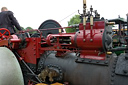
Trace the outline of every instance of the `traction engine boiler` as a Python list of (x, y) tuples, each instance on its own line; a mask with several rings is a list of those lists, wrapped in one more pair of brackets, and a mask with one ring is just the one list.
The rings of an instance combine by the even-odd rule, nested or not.
[[(0, 56), (0, 63), (1, 61), (0, 68), (2, 69), (5, 64), (8, 67), (13, 67), (8, 69), (10, 70), (4, 69), (0, 71), (0, 84), (1, 85), (42, 85), (46, 84), (57, 85), (109, 85), (127, 85), (128, 83), (128, 57), (127, 53), (122, 53), (122, 54), (118, 56), (112, 51), (121, 50), (127, 50), (128, 48), (127, 47), (121, 48), (113, 48), (112, 45), (112, 28), (113, 22), (109, 22), (103, 18), (100, 18), (100, 16), (97, 12), (96, 10), (95, 12), (91, 6), (90, 11), (86, 12), (86, 0), (83, 0), (83, 5), (84, 11), (83, 9), (83, 14), (81, 14), (81, 22), (79, 25), (71, 26), (69, 28), (76, 27), (80, 30), (74, 33), (62, 33), (54, 34), (52, 30), (60, 30), (64, 29), (56, 22), (53, 21), (54, 24), (57, 23), (58, 28), (41, 29), (37, 30), (23, 31), (18, 33), (14, 35), (10, 35), (10, 33), (6, 28), (0, 29), (5, 32), (1, 33), (0, 34), (1, 39), (0, 42), (0, 53), (4, 54)], [(37, 31), (37, 33), (35, 33), (30, 36), (29, 32), (31, 32), (32, 31)], [(48, 34), (44, 33), (46, 35), (44, 36), (43, 36), (43, 32), (48, 30)], [(8, 32), (9, 35), (4, 35)], [(18, 74), (16, 75), (12, 75), (13, 73)], [(5, 77), (2, 75), (6, 75)], [(49, 26), (48, 22), (47, 23)], [(17, 61), (18, 58), (18, 63)], [(23, 80), (24, 77), (24, 82)], [(55, 82), (60, 82), (58, 83)]]

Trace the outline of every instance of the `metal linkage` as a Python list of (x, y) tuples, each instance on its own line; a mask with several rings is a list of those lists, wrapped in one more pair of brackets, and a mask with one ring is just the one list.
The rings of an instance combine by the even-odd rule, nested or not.
[(16, 51), (13, 51), (14, 53), (21, 61), (32, 74), (38, 81), (40, 83), (42, 83), (35, 73), (34, 73), (31, 69), (25, 62), (21, 57)]

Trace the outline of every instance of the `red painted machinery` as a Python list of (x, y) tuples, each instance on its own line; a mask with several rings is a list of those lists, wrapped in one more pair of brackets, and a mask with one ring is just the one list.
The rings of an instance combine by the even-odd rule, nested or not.
[[(51, 31), (50, 33), (54, 30), (65, 29), (60, 26), (59, 28), (43, 29), (36, 30), (24, 31), (18, 33), (14, 35), (7, 36), (3, 35), (9, 30), (2, 28), (4, 29), (1, 29), (6, 31), (2, 34), (0, 34), (1, 39), (0, 44), (1, 47), (5, 47), (11, 50), (18, 59), (23, 75), (25, 85), (36, 85), (34, 84), (42, 85), (38, 83), (40, 83), (51, 84), (57, 82), (64, 83), (62, 84), (69, 85), (127, 85), (128, 83), (128, 69), (127, 64), (128, 66), (128, 61), (127, 54), (121, 54), (120, 56), (116, 56), (113, 52), (113, 50), (120, 50), (118, 49), (113, 49), (112, 46), (112, 29), (111, 25), (115, 24), (111, 22), (109, 22), (103, 18), (100, 18), (100, 15), (96, 12), (98, 11), (93, 11), (93, 8), (91, 7), (89, 12), (86, 13), (86, 1), (84, 0), (84, 4), (83, 6), (84, 10), (82, 16), (81, 23), (75, 27), (79, 27), (79, 31), (78, 31), (74, 33), (66, 33), (50, 34), (49, 33), (44, 36), (42, 35), (44, 30), (47, 31), (45, 30)], [(37, 31), (37, 33), (31, 35), (28, 33), (32, 31)], [(75, 26), (71, 26), (69, 27), (71, 28)], [(127, 49), (126, 47), (125, 50)]]

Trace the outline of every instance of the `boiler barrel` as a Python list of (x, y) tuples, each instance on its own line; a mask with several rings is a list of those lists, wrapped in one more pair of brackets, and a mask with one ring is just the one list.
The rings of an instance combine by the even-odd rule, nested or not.
[(75, 53), (70, 53), (66, 55), (66, 56), (62, 58), (58, 57), (55, 57), (55, 52), (53, 52), (51, 53), (44, 58), (43, 57), (47, 55), (45, 53), (42, 57), (42, 61), (44, 62), (44, 66), (53, 65), (57, 66), (62, 69), (63, 75), (63, 81), (68, 82), (69, 82), (70, 85), (127, 85), (128, 83), (128, 78), (127, 76), (117, 75), (115, 72), (116, 65), (117, 59), (116, 55), (113, 55), (109, 56), (110, 58), (108, 61), (108, 65), (103, 65), (92, 63), (88, 63), (82, 62), (80, 63), (76, 62), (76, 58), (77, 58)]
[(22, 72), (18, 61), (16, 57), (11, 51), (12, 50), (7, 49), (9, 48), (4, 47), (0, 47), (0, 85), (24, 85), (24, 82)]

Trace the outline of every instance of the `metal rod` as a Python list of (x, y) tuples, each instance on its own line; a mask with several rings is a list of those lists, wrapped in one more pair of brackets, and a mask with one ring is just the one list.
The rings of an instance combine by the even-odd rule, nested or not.
[(90, 30), (91, 36), (90, 36), (92, 40), (93, 31), (92, 33), (93, 29), (93, 16), (91, 14), (90, 19), (90, 23), (91, 29)]
[(128, 34), (128, 13), (126, 14), (127, 18), (127, 36)]
[(86, 33), (85, 35), (86, 31), (86, 0), (83, 0), (83, 27), (84, 25), (83, 34), (83, 40), (85, 43), (85, 37)]

